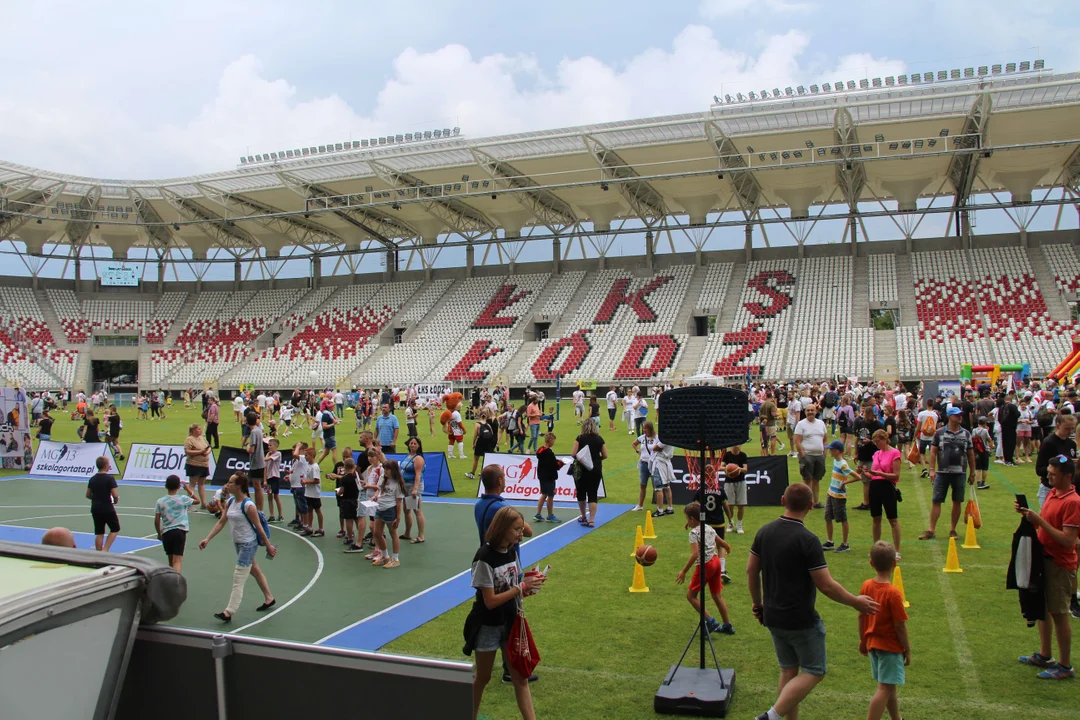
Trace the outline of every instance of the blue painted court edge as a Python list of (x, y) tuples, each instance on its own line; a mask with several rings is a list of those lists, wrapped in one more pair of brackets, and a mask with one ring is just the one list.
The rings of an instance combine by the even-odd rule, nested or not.
[[(0, 541), (13, 542), (19, 542), (29, 544), (39, 544), (46, 529), (11, 525), (0, 525)], [(122, 536), (117, 536), (111, 548), (111, 552), (124, 554), (160, 545), (161, 541)], [(90, 549), (94, 548), (94, 534), (82, 532), (73, 532), (78, 548)]]
[[(433, 587), (320, 640), (315, 644), (325, 644), (349, 649), (374, 651), (476, 596), (471, 584), (471, 570), (466, 570)], [(523, 566), (527, 568), (588, 534), (591, 530), (572, 520), (522, 544), (521, 553)], [(596, 527), (600, 527), (629, 511), (634, 506), (627, 504), (601, 504), (598, 508)], [(450, 501), (473, 504), (476, 500), (460, 499), (446, 499)], [(515, 501), (509, 502), (517, 507)]]

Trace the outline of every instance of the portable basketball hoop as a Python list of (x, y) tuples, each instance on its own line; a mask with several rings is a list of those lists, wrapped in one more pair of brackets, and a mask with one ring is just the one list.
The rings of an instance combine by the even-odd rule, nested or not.
[[(701, 508), (699, 519), (702, 526), (706, 524), (705, 487), (719, 488), (720, 458), (724, 448), (748, 441), (746, 414), (748, 399), (746, 392), (725, 387), (699, 386), (675, 388), (660, 394), (657, 405), (658, 438), (662, 444), (682, 448), (686, 454), (688, 473), (696, 477), (696, 496)], [(705, 614), (706, 582), (700, 584), (700, 611), (697, 625), (677, 663), (672, 666), (654, 698), (654, 711), (668, 714), (693, 714), (712, 717), (725, 717), (734, 688), (735, 670), (720, 667), (714, 646), (706, 628)], [(699, 667), (686, 669), (681, 665), (696, 637), (700, 642)], [(712, 655), (716, 670), (706, 668), (706, 640)], [(701, 542), (700, 566), (702, 573), (706, 564), (705, 547)]]

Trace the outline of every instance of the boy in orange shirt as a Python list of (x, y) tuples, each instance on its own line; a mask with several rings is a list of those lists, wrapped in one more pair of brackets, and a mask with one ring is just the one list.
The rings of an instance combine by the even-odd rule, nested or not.
[(891, 720), (900, 720), (896, 687), (905, 683), (905, 667), (910, 665), (911, 655), (908, 633), (906, 627), (907, 616), (900, 591), (890, 583), (896, 563), (897, 552), (891, 543), (880, 541), (871, 546), (870, 563), (877, 575), (863, 583), (860, 594), (869, 596), (879, 603), (880, 611), (873, 615), (859, 615), (860, 653), (869, 657), (873, 679), (879, 683), (870, 703), (867, 716), (868, 720), (879, 720), (887, 709)]

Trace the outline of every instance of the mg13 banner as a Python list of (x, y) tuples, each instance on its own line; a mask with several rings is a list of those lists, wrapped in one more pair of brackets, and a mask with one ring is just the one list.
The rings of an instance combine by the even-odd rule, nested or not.
[[(241, 448), (222, 446), (219, 450), (216, 466), (212, 463), (210, 476), (212, 485), (224, 485), (232, 474), (238, 472), (248, 473), (250, 469), (250, 456), (248, 452)], [(282, 455), (281, 462), (282, 488), (288, 488), (288, 483), (284, 481), (286, 474), (291, 471), (293, 460), (291, 449), (285, 448), (278, 448)]]
[[(133, 443), (130, 448), (124, 473), (123, 480), (147, 481), (164, 483), (168, 476), (175, 474), (182, 478), (186, 477), (185, 469), (186, 455), (183, 445), (164, 445)], [(212, 451), (208, 458), (210, 475), (214, 476), (216, 463)]]
[[(745, 477), (747, 488), (747, 501), (749, 506), (776, 506), (781, 504), (781, 499), (788, 485), (788, 465), (786, 456), (771, 456), (767, 457), (749, 457), (748, 462), (748, 472)], [(673, 458), (675, 480), (672, 485), (673, 502), (683, 505), (693, 501), (697, 490), (697, 476), (688, 474), (686, 458), (680, 454)], [(723, 479), (723, 469), (720, 468), (719, 476)]]
[(111, 472), (115, 472), (116, 467), (110, 446), (104, 443), (67, 443), (52, 441), (40, 441), (30, 474), (48, 477), (89, 478), (97, 473), (96, 462), (98, 457), (105, 456), (110, 460)]
[[(532, 455), (489, 453), (484, 456), (484, 466), (494, 464), (502, 467), (506, 477), (504, 490), (502, 496), (507, 499), (518, 500), (537, 500), (540, 495), (540, 489), (536, 474), (536, 457)], [(570, 474), (570, 465), (569, 458), (563, 458), (564, 464), (557, 477), (555, 501), (572, 502), (576, 500), (576, 492), (573, 478)], [(601, 498), (606, 496), (604, 481), (601, 481), (597, 496)], [(478, 482), (477, 498), (484, 492), (482, 483)]]

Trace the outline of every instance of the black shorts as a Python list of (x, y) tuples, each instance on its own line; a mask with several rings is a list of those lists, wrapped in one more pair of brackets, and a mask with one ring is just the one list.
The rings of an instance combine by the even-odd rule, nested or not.
[(309, 497), (305, 496), (306, 502), (309, 509), (314, 510), (321, 509), (322, 505), (322, 497)]
[(539, 485), (541, 494), (548, 497), (554, 497), (556, 489), (557, 481), (553, 479), (554, 480), (540, 480)]
[(194, 466), (190, 464), (185, 464), (185, 472), (187, 477), (192, 478), (205, 478), (209, 476), (209, 469), (205, 466)]
[(186, 542), (187, 531), (178, 528), (174, 528), (163, 533), (161, 540), (163, 548), (167, 556), (183, 556)]
[(269, 487), (269, 493), (273, 495), (280, 495), (280, 478), (276, 477), (273, 477), (266, 480)]
[(340, 501), (338, 506), (340, 517), (346, 520), (355, 520), (357, 516), (358, 505), (358, 501), (354, 499), (339, 498)]
[(872, 480), (869, 484), (869, 493), (871, 517), (881, 517), (884, 511), (885, 517), (890, 520), (898, 519), (897, 498), (896, 488), (890, 480)]
[(106, 525), (111, 533), (118, 533), (120, 530), (120, 525), (114, 508), (100, 510), (92, 509), (91, 513), (93, 521), (95, 535), (104, 535)]
[(251, 468), (248, 473), (249, 479), (254, 480), (263, 480), (265, 472), (265, 468)]
[(974, 469), (978, 471), (989, 471), (990, 454), (988, 453), (975, 453), (975, 462)]
[(1034, 441), (1040, 441), (1043, 437), (1043, 431), (1041, 427), (1035, 426), (1033, 425), (1031, 428), (1031, 432), (1030, 439)]
[(608, 409), (609, 420), (614, 421), (616, 413), (616, 411), (613, 407)]
[(579, 502), (587, 502), (594, 503), (598, 502), (598, 493), (601, 477), (591, 478), (586, 476), (576, 483), (576, 500)]

